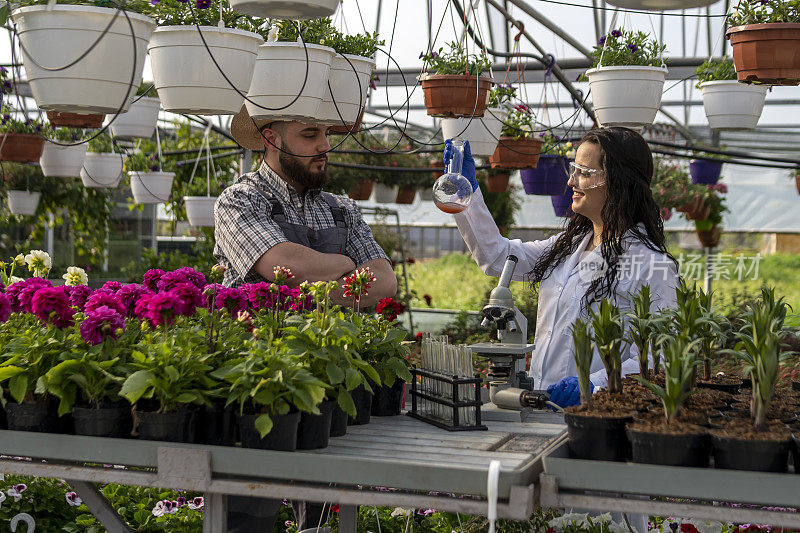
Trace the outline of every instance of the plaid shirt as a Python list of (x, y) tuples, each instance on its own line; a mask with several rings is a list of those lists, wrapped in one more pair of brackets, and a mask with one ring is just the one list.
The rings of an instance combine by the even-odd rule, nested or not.
[[(304, 199), (264, 162), (257, 171), (241, 175), (232, 185), (223, 191), (215, 205), (215, 243), (214, 255), (227, 269), (224, 280), (226, 286), (265, 281), (253, 268), (258, 259), (271, 248), (280, 243), (289, 241), (277, 223), (272, 219), (270, 198), (276, 198), (283, 207), (287, 222), (306, 226), (314, 230), (336, 227), (330, 207), (321, 196), (318, 189), (307, 191)], [(347, 235), (345, 253), (357, 265), (379, 258), (388, 259), (385, 253), (374, 239), (370, 227), (365, 223), (355, 202), (347, 197), (335, 196), (344, 208)]]

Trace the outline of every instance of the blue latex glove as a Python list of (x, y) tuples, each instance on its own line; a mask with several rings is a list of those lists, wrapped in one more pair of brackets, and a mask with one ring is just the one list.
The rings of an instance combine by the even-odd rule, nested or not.
[[(580, 391), (578, 378), (574, 376), (564, 378), (557, 383), (549, 386), (546, 391), (550, 396), (550, 401), (558, 405), (563, 408), (580, 404)], [(590, 390), (594, 391), (594, 386), (590, 381)]]
[[(478, 189), (478, 184), (476, 176), (475, 162), (470, 150), (469, 142), (465, 140), (461, 174), (468, 179), (472, 186), (473, 192)], [(452, 141), (450, 138), (445, 141), (445, 146), (443, 160), (446, 167), (452, 157), (453, 150)]]

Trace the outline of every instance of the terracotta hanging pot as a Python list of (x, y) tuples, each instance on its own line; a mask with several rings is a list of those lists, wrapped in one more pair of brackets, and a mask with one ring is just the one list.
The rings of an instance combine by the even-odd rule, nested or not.
[(38, 162), (42, 154), (44, 143), (44, 139), (38, 135), (32, 134), (7, 133), (5, 134), (0, 134), (0, 161), (19, 162), (23, 163), (28, 162)]
[(720, 241), (721, 235), (721, 231), (717, 225), (713, 225), (710, 230), (702, 230), (696, 229), (696, 233), (698, 238), (700, 242), (704, 248), (713, 248), (717, 247)]
[(47, 111), (48, 122), (52, 125), (58, 127), (67, 127), (89, 129), (93, 129), (100, 128), (105, 118), (105, 114), (86, 114), (65, 112), (53, 111)]
[(374, 181), (370, 179), (364, 180), (358, 185), (348, 191), (348, 196), (352, 199), (361, 201), (368, 200), (371, 194), (373, 189)]
[(509, 189), (510, 173), (504, 173), (502, 174), (491, 174), (487, 176), (487, 191), (495, 193), (506, 193)]
[(433, 116), (453, 118), (471, 116), (482, 118), (488, 104), (489, 91), (493, 82), (490, 78), (484, 76), (450, 75), (427, 75), (421, 80), (424, 96), (424, 102), (428, 115)]
[(357, 119), (354, 124), (346, 126), (341, 124), (337, 125), (334, 125), (329, 128), (328, 133), (334, 135), (346, 135), (352, 131), (353, 134), (357, 133), (360, 129), (363, 118), (364, 109), (363, 107)]
[(394, 203), (407, 205), (413, 203), (416, 193), (416, 189), (412, 188), (402, 188), (402, 187), (398, 189), (396, 198)]
[(695, 220), (699, 221), (706, 220), (710, 213), (710, 206), (705, 205), (702, 198), (697, 198), (695, 201), (686, 203), (677, 208), (677, 211), (685, 213), (688, 220)]
[(490, 157), (491, 168), (514, 169), (519, 169), (534, 168), (537, 166), (543, 141), (540, 137), (526, 137), (514, 140), (512, 137), (501, 137), (495, 152)]
[(795, 182), (798, 193), (799, 195), (800, 193), (800, 175), (799, 175), (795, 177)]
[(764, 23), (730, 27), (725, 34), (731, 43), (738, 81), (774, 85), (798, 85), (800, 81), (800, 23)]

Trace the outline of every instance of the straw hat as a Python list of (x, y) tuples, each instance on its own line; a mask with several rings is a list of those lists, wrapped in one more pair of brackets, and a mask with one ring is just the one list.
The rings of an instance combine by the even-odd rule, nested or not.
[(267, 125), (276, 121), (273, 119), (252, 119), (247, 110), (244, 104), (239, 113), (234, 116), (231, 123), (230, 130), (231, 135), (238, 144), (246, 149), (257, 151), (262, 151), (266, 148), (260, 131)]

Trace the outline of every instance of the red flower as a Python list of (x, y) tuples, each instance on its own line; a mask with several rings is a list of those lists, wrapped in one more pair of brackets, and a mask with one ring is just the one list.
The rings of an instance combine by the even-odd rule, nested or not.
[(369, 267), (366, 267), (360, 270), (356, 270), (353, 274), (344, 278), (343, 295), (345, 297), (352, 297), (360, 301), (360, 297), (368, 294), (367, 289), (371, 288), (370, 283), (376, 280)]
[(686, 523), (684, 523), (680, 525), (680, 529), (681, 533), (699, 533), (697, 529), (694, 525)]
[(388, 297), (380, 300), (376, 306), (376, 312), (386, 318), (389, 322), (396, 320), (398, 315), (402, 313), (406, 310), (406, 306), (397, 302), (392, 297)]
[(415, 335), (415, 340), (420, 341), (423, 339), (423, 332), (417, 332)]
[(428, 306), (431, 306), (432, 298), (429, 294), (425, 294), (424, 293), (423, 298)]
[(406, 261), (409, 264), (413, 264), (417, 261), (412, 257), (408, 257)]
[(338, 514), (339, 512), (339, 505), (335, 504), (332, 504), (330, 508), (331, 512)]

